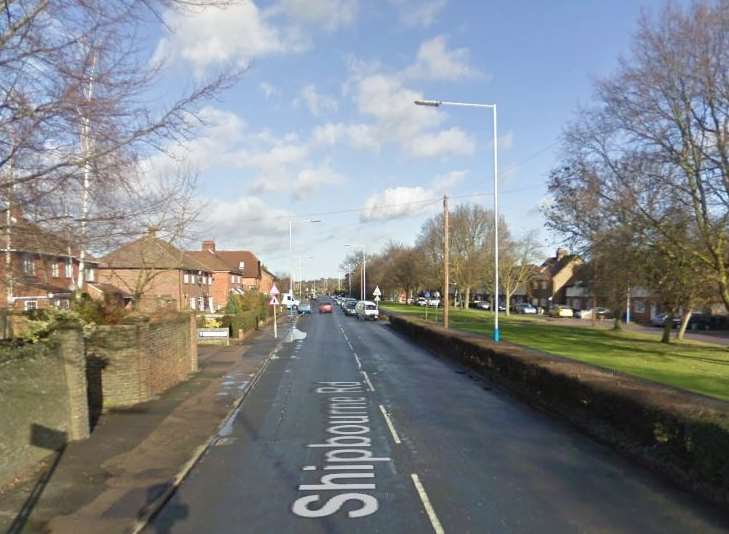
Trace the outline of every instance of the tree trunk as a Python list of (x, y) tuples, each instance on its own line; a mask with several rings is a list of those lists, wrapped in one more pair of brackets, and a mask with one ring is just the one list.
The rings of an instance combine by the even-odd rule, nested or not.
[[(621, 330), (622, 328), (620, 323), (620, 319), (619, 314), (615, 314), (614, 317), (613, 331), (614, 330)], [(594, 311), (593, 314), (594, 316)]]
[(510, 315), (510, 295), (509, 291), (505, 291), (504, 300), (505, 298), (505, 315), (508, 316)]
[(465, 290), (465, 299), (462, 305), (463, 305), (464, 309), (467, 309), (470, 301), (470, 294), (471, 290), (470, 286), (467, 286)]
[(677, 333), (677, 340), (683, 340), (689, 322), (693, 311), (689, 308), (683, 315), (679, 330)]
[(663, 332), (661, 340), (662, 343), (670, 343), (670, 336), (672, 328), (673, 322), (673, 313), (668, 313), (664, 321)]

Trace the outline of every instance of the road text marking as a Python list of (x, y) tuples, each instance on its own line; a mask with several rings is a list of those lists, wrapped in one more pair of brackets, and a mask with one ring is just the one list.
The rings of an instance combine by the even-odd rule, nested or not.
[(431, 523), (436, 534), (445, 534), (445, 531), (437, 516), (428, 496), (417, 474), (412, 473), (411, 477)]
[(397, 444), (401, 443), (398, 433), (397, 433), (391, 420), (385, 409), (382, 405), (379, 405), (380, 410), (393, 437), (394, 442)]

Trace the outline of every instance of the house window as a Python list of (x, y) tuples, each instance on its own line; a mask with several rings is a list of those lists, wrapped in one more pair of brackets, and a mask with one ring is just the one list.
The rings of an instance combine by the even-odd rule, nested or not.
[(60, 278), (60, 269), (59, 264), (57, 260), (54, 260), (51, 265), (51, 276), (54, 278)]
[(547, 283), (546, 281), (542, 281), (541, 284), (541, 288), (542, 290), (546, 290), (547, 288)]
[(186, 271), (185, 270), (183, 277), (184, 284), (189, 284), (189, 273)]
[(70, 303), (68, 299), (60, 299), (60, 298), (54, 300), (54, 305), (58, 308), (65, 309), (69, 309), (70, 305)]
[(240, 271), (244, 271), (245, 266), (245, 262), (244, 261), (240, 261), (239, 264), (239, 269)]
[(190, 309), (195, 310), (196, 308), (196, 299), (193, 297), (191, 297), (190, 300)]
[(26, 300), (24, 303), (24, 307), (25, 311), (29, 311), (38, 309), (37, 308), (37, 301), (35, 300)]
[(85, 280), (88, 282), (94, 282), (95, 280), (95, 269), (93, 268), (89, 268), (85, 270)]
[(31, 255), (24, 255), (23, 258), (22, 269), (25, 274), (35, 274), (35, 263)]
[(198, 297), (198, 309), (203, 310), (204, 312), (205, 308), (204, 301), (203, 297)]
[(73, 267), (71, 258), (67, 258), (65, 261), (65, 278), (72, 278), (73, 276)]
[(634, 302), (633, 300), (634, 308), (634, 312), (640, 314), (646, 313), (645, 312), (645, 302), (642, 300), (635, 300)]

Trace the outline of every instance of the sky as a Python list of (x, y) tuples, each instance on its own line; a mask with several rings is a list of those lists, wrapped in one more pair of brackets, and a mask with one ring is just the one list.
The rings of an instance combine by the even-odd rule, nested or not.
[[(172, 172), (173, 163), (182, 161), (197, 172), (204, 234), (222, 248), (249, 248), (275, 273), (287, 273), (292, 263), (298, 277), (336, 276), (350, 243), (376, 253), (390, 240), (412, 245), (424, 220), (438, 212), (446, 192), (452, 205), (465, 201), (493, 207), (492, 117), (489, 109), (415, 107), (416, 97), (497, 105), (498, 127), (500, 209), (515, 237), (537, 229), (547, 255), (559, 242), (546, 231), (539, 207), (547, 200), (546, 181), (550, 169), (558, 163), (559, 135), (579, 106), (590, 104), (593, 80), (611, 74), (621, 53), (627, 53), (641, 11), (656, 12), (665, 2), (656, 0), (559, 0), (257, 0), (183, 14), (168, 12), (164, 16), (167, 29), (155, 36), (154, 59), (164, 60), (166, 82), (170, 88), (191, 86), (232, 65), (246, 69), (238, 84), (200, 110), (205, 125), (186, 143), (167, 147), (174, 159), (161, 154), (148, 160), (155, 172)], [(293, 230), (293, 263), (289, 251), (289, 221)]]

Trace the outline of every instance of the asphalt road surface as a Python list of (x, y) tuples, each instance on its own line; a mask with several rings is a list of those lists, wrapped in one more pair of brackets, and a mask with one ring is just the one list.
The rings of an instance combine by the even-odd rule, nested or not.
[(420, 349), (382, 323), (358, 321), (337, 311), (333, 314), (305, 316), (280, 333), (285, 339), (239, 410), (219, 434), (217, 442), (194, 469), (146, 532), (184, 533), (451, 533), (572, 532), (701, 533), (728, 532), (727, 518), (559, 422), (528, 407), (468, 376), (463, 369)]

